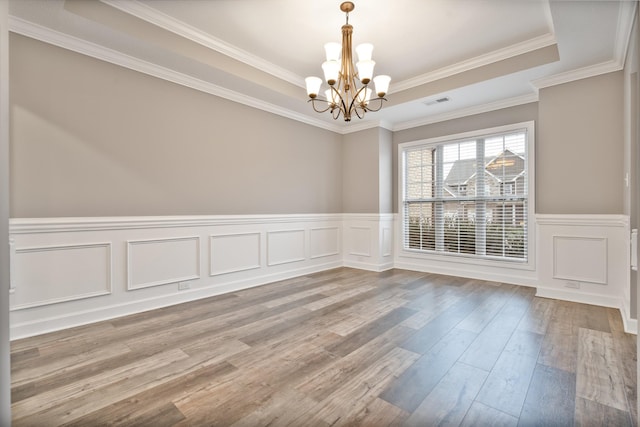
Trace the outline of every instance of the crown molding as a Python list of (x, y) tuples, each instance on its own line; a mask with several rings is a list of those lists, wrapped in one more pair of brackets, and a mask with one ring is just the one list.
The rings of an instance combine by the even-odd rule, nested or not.
[(399, 131), (440, 122), (493, 111), (525, 104), (536, 102), (538, 101), (538, 96), (536, 93), (528, 94), (496, 101), (480, 105), (463, 108), (448, 112), (430, 116), (425, 118), (403, 122), (393, 126), (392, 131)]
[(547, 77), (536, 79), (531, 81), (531, 85), (538, 90), (544, 88), (571, 82), (608, 73), (618, 71), (623, 68), (623, 63), (617, 60), (610, 60), (608, 61), (561, 73)]
[(344, 129), (336, 124), (302, 114), (228, 89), (215, 84), (198, 79), (180, 72), (163, 67), (81, 39), (13, 16), (9, 16), (9, 28), (11, 32), (25, 36), (81, 54), (177, 84), (271, 113), (303, 123), (338, 133), (343, 133)]
[(613, 58), (611, 60), (564, 72), (531, 81), (531, 84), (536, 90), (600, 75), (621, 70), (624, 68), (628, 48), (630, 41), (631, 33), (637, 5), (637, 1), (621, 1), (619, 10), (618, 19), (617, 30), (614, 42)]
[(637, 1), (630, 1), (628, 2), (620, 2), (620, 6), (618, 18), (616, 38), (615, 41), (614, 56), (615, 60), (624, 66), (632, 32), (632, 29), (635, 16), (635, 12), (637, 7)]
[(265, 60), (183, 22), (136, 0), (100, 0), (101, 2), (140, 19), (213, 50), (223, 54), (259, 70), (300, 87), (305, 87), (304, 78), (290, 71)]
[(374, 128), (382, 128), (393, 132), (393, 126), (390, 122), (382, 120), (366, 120), (368, 121), (350, 122), (340, 133), (344, 135), (361, 131)]
[(399, 92), (442, 79), (464, 72), (523, 54), (536, 50), (547, 47), (556, 43), (555, 35), (551, 34), (545, 34), (511, 46), (494, 51), (488, 54), (475, 57), (425, 74), (401, 81), (392, 85), (392, 89), (389, 93)]
[(379, 121), (366, 121), (350, 122), (348, 128), (346, 125), (342, 132), (343, 135), (347, 134), (354, 133), (368, 129), (380, 127)]

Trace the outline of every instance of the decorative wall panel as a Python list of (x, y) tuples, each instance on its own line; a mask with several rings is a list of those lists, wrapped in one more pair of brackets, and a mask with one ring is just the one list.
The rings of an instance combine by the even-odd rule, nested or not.
[(271, 266), (302, 261), (305, 260), (305, 230), (284, 230), (282, 231), (270, 231), (267, 235), (267, 253), (268, 265)]
[(260, 233), (236, 233), (238, 234), (215, 235), (210, 236), (210, 274), (211, 276), (231, 273), (260, 268), (260, 253), (261, 237)]
[(200, 246), (198, 237), (179, 237), (175, 238), (166, 238), (150, 240), (132, 240), (128, 241), (127, 257), (128, 261), (128, 284), (127, 289), (132, 290), (198, 279), (200, 275), (199, 261), (200, 257)]
[(351, 226), (349, 229), (351, 240), (351, 246), (349, 252), (350, 255), (362, 256), (371, 257), (372, 244), (371, 235), (372, 231), (371, 227), (367, 227)]
[(310, 255), (311, 259), (337, 255), (339, 254), (339, 227), (332, 227), (330, 228), (318, 228), (310, 230)]
[(34, 307), (108, 294), (111, 292), (111, 245), (107, 243), (93, 243), (89, 244), (25, 247), (16, 247), (12, 262), (12, 283), (14, 290), (12, 297), (12, 310)]
[(577, 237), (559, 236), (554, 236), (554, 264), (553, 277), (556, 279), (585, 282), (600, 284), (607, 284), (607, 238), (601, 238)]

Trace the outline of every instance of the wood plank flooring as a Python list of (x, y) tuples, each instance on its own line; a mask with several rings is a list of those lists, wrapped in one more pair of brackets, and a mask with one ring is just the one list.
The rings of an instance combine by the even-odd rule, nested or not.
[(502, 426), (636, 426), (636, 336), (624, 334), (618, 310), (534, 297), (532, 288), (400, 270), (377, 273), (341, 268), (212, 298), (12, 342), (12, 405), (14, 426), (202, 426)]

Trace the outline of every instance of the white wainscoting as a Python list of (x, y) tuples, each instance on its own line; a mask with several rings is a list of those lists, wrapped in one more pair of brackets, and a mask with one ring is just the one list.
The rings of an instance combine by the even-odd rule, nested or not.
[(400, 268), (518, 284), (536, 287), (539, 296), (620, 308), (627, 332), (637, 333), (637, 321), (630, 318), (630, 240), (628, 217), (620, 215), (537, 215), (534, 226), (535, 248), (530, 264), (505, 268), (504, 264), (463, 262), (453, 257), (434, 258), (403, 251), (401, 245), (400, 223), (393, 214), (322, 214), (318, 215), (293, 215), (93, 218), (15, 219), (10, 221), (11, 243), (11, 337), (15, 339), (198, 299), (342, 266), (375, 271)]
[(12, 245), (11, 270), (13, 291), (10, 295), (11, 309), (11, 337), (15, 339), (211, 296), (342, 266), (342, 215), (335, 214), (317, 215), (214, 216), (174, 217), (90, 218), (14, 219), (10, 223)]
[(343, 246), (344, 265), (350, 267), (373, 271), (383, 271), (394, 267), (393, 256), (393, 244), (394, 214), (345, 214), (343, 224), (344, 235)]
[(623, 215), (560, 215), (542, 214), (536, 216), (538, 235), (538, 264), (537, 273), (538, 277), (537, 294), (539, 296), (618, 308), (621, 312), (626, 332), (637, 333), (637, 320), (630, 317), (630, 236), (628, 217)]

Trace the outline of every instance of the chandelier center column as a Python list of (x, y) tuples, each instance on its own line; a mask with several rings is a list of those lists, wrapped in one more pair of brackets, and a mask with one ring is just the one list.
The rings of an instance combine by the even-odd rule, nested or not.
[(343, 76), (344, 82), (344, 89), (348, 94), (352, 86), (353, 88), (354, 82), (353, 63), (351, 55), (352, 51), (352, 37), (353, 27), (348, 24), (342, 25), (342, 54), (341, 69), (344, 74)]

